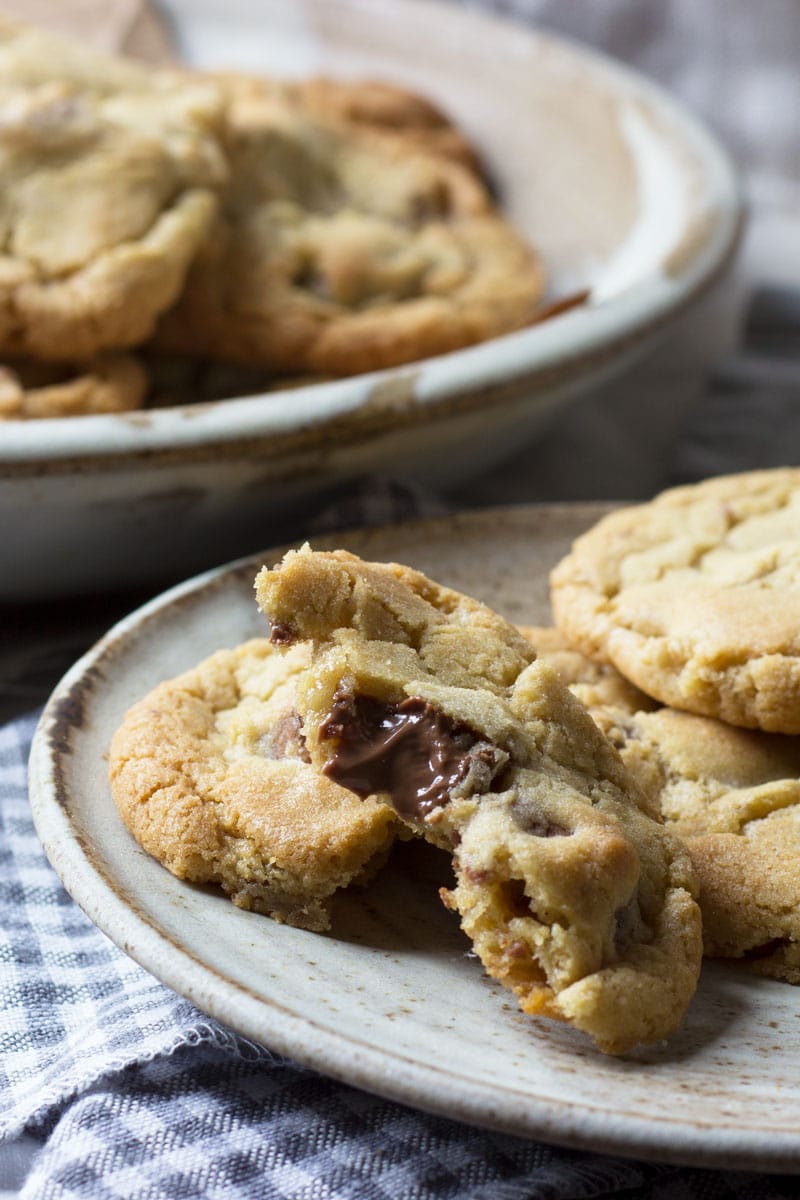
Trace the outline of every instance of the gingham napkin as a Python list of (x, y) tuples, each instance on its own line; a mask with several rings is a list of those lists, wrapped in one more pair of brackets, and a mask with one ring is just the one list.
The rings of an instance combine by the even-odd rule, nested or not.
[[(115, 948), (87, 919), (64, 891), (38, 845), (27, 803), (26, 766), (35, 715), (0, 729), (0, 1139), (25, 1133), (26, 1142), (12, 1141), (5, 1163), (0, 1145), (0, 1187), (24, 1170), (18, 1189), (21, 1200), (139, 1200), (247, 1197), (252, 1200), (569, 1200), (580, 1197), (630, 1197), (637, 1200), (771, 1200), (796, 1194), (794, 1181), (760, 1175), (689, 1170), (574, 1152), (480, 1130), (412, 1110), (334, 1082), (286, 1060), (224, 1028), (165, 987)], [(372, 484), (354, 490), (313, 524), (319, 529), (430, 513), (441, 507), (398, 485)]]

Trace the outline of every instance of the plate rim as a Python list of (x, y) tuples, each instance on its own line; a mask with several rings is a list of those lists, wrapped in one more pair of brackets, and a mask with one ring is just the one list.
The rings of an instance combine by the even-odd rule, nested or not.
[[(34, 733), (28, 769), (30, 806), (36, 830), (48, 859), (70, 895), (87, 916), (119, 948), (153, 976), (211, 1016), (246, 1037), (341, 1082), (423, 1111), (515, 1136), (542, 1140), (562, 1147), (676, 1164), (800, 1174), (800, 1129), (742, 1129), (741, 1125), (622, 1113), (622, 1117), (587, 1101), (539, 1096), (504, 1085), (501, 1090), (441, 1065), (436, 1067), (324, 1027), (240, 983), (199, 958), (126, 900), (125, 887), (115, 885), (73, 821), (61, 760), (72, 751), (70, 731), (82, 723), (82, 695), (103, 681), (102, 664), (150, 623), (186, 600), (201, 606), (210, 590), (225, 587), (263, 562), (273, 560), (297, 541), (242, 557), (192, 577), (154, 597), (119, 620), (66, 672), (46, 703)], [(591, 520), (617, 506), (611, 502), (580, 502), (510, 505), (455, 513), (469, 522), (494, 521), (503, 514), (566, 514)], [(453, 514), (339, 531), (318, 541), (452, 523)], [(446, 1086), (447, 1080), (470, 1084), (456, 1095)], [(180, 960), (181, 978), (174, 982), (176, 954)], [(524, 1097), (524, 1110), (514, 1109), (514, 1098)], [(680, 1146), (671, 1140), (680, 1129)]]

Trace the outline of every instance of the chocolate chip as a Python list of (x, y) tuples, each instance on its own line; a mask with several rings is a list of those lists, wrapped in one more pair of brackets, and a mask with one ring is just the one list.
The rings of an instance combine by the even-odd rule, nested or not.
[(510, 958), (520, 960), (530, 957), (530, 949), (524, 942), (519, 939), (514, 939), (506, 946), (506, 955)]
[(265, 757), (274, 759), (297, 758), (305, 762), (311, 762), (307, 748), (302, 726), (302, 721), (296, 710), (290, 709), (275, 724), (272, 729), (263, 734), (259, 739), (258, 750)]
[(297, 640), (297, 636), (296, 632), (288, 622), (270, 621), (270, 643), (277, 645), (288, 645), (293, 643)]

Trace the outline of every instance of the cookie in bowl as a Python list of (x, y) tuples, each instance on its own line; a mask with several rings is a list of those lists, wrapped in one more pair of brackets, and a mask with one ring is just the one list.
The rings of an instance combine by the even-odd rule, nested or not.
[(212, 82), (177, 72), (151, 70), (129, 60), (105, 56), (63, 37), (2, 19), (0, 23), (0, 168), (4, 182), (0, 211), (0, 353), (58, 361), (87, 360), (103, 350), (137, 345), (149, 336), (160, 313), (177, 299), (190, 263), (211, 226), (227, 167), (220, 148), (222, 95)]
[(560, 629), (550, 626), (518, 626), (520, 632), (532, 643), (539, 659), (548, 663), (557, 671), (561, 679), (588, 710), (607, 705), (626, 712), (641, 712), (657, 708), (658, 704), (631, 683), (611, 665), (592, 660), (572, 645)]
[(232, 171), (219, 218), (191, 270), (179, 303), (161, 321), (156, 340), (161, 348), (184, 353), (201, 344), (207, 356), (260, 365), (278, 373), (350, 375), (399, 364), (460, 348), (522, 327), (534, 318), (544, 289), (543, 270), (535, 253), (498, 213), (476, 172), (443, 154), (420, 148), (419, 138), (387, 134), (351, 120), (321, 117), (280, 87), (260, 81), (227, 77), (228, 106), (226, 147)]

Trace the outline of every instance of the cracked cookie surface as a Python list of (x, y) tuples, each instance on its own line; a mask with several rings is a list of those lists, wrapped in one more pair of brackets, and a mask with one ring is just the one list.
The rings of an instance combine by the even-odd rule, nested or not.
[(273, 641), (290, 646), (299, 638), (313, 641), (313, 672), (297, 687), (296, 702), (312, 764), (361, 796), (387, 798), (410, 829), (452, 852), (457, 885), (442, 897), (456, 912), (486, 970), (514, 991), (524, 1011), (566, 1020), (591, 1035), (601, 1049), (614, 1054), (665, 1036), (676, 1027), (695, 989), (702, 939), (690, 860), (680, 842), (649, 816), (644, 798), (587, 713), (517, 630), (483, 605), (400, 565), (366, 563), (345, 552), (315, 553), (306, 548), (256, 577), (258, 601), (271, 623)]
[(601, 661), (610, 662), (641, 689), (663, 703), (733, 724), (787, 734), (800, 732), (800, 468), (786, 468), (717, 478), (664, 492), (652, 502), (615, 511), (575, 542), (571, 552), (552, 572), (552, 602), (556, 622), (578, 649)]
[(220, 218), (193, 266), (179, 304), (162, 320), (157, 337), (162, 348), (181, 353), (200, 342), (208, 356), (261, 365), (273, 371), (349, 375), (447, 352), (523, 326), (534, 316), (543, 287), (542, 269), (533, 251), (497, 212), (476, 173), (438, 151), (420, 148), (420, 141), (348, 119), (324, 118), (274, 84), (244, 78), (227, 81), (228, 107), (226, 148), (231, 164), (231, 181), (224, 193)]
[(4, 181), (0, 205), (0, 351), (13, 355), (68, 361), (89, 359), (102, 350), (136, 345), (150, 335), (159, 314), (175, 302), (189, 265), (210, 227), (217, 206), (216, 193), (227, 174), (219, 143), (223, 108), (220, 90), (211, 82), (106, 56), (53, 34), (0, 19), (0, 169)]
[(141, 846), (181, 879), (221, 886), (238, 907), (256, 910), (281, 921), (315, 931), (328, 928), (330, 900), (336, 890), (365, 878), (382, 863), (399, 826), (390, 807), (371, 800), (365, 803), (314, 770), (309, 763), (293, 702), (297, 680), (308, 670), (308, 647), (299, 646), (282, 656), (264, 639), (255, 639), (232, 650), (221, 650), (178, 678), (161, 684), (129, 711), (110, 745), (111, 790), (124, 822)]

